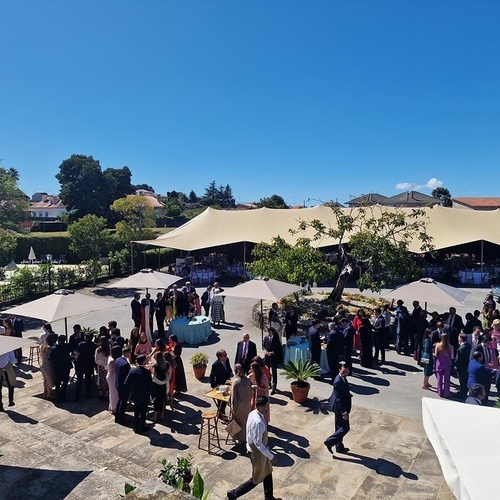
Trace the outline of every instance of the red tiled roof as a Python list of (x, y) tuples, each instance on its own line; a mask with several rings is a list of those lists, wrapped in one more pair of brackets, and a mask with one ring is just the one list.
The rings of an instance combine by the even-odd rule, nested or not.
[(500, 197), (453, 197), (453, 201), (455, 201), (464, 205), (477, 208), (482, 207), (488, 207), (492, 209), (500, 208)]

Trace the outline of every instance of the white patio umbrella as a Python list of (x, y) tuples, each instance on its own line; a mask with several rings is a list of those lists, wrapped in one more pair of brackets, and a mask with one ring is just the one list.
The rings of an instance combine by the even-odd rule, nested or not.
[(18, 267), (14, 260), (11, 260), (11, 262), (5, 266), (4, 265), (4, 270), (7, 271), (14, 271), (18, 269)]
[[(229, 297), (236, 297), (260, 299), (261, 311), (261, 316), (263, 319), (263, 300), (268, 300), (277, 301), (285, 297), (302, 290), (302, 287), (284, 282), (267, 278), (268, 277), (257, 277), (249, 281), (239, 285), (234, 288), (225, 291), (220, 294)], [(263, 321), (261, 321), (261, 328), (262, 342), (263, 340)]]
[(73, 316), (80, 315), (116, 306), (121, 306), (125, 307), (126, 304), (113, 300), (101, 298), (97, 298), (82, 294), (76, 293), (72, 290), (59, 290), (51, 294), (24, 304), (3, 311), (3, 313), (41, 319), (51, 322), (64, 319), (65, 325), (65, 332), (67, 337), (67, 318)]
[(32, 339), (28, 339), (10, 336), (0, 335), (0, 355), (4, 354), (8, 352), (13, 351), (24, 346), (37, 344), (37, 340)]
[(28, 260), (32, 262), (36, 260), (36, 256), (32, 246), (31, 245), (28, 257)]
[(165, 289), (182, 279), (181, 277), (149, 269), (142, 269), (142, 270), (126, 278), (120, 280), (107, 286), (106, 288), (136, 288), (141, 289), (145, 288), (147, 293), (149, 288), (158, 289)]
[(416, 300), (425, 303), (425, 309), (427, 309), (427, 303), (438, 304), (445, 304), (462, 305), (470, 292), (441, 283), (436, 281), (431, 278), (423, 278), (417, 281), (403, 285), (388, 292), (383, 295), (384, 297), (411, 301)]

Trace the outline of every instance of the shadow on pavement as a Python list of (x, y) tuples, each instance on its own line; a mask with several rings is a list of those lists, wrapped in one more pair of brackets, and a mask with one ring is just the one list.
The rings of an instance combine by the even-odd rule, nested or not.
[(358, 377), (358, 378), (364, 381), (372, 384), (375, 385), (382, 386), (386, 386), (384, 387), (390, 386), (390, 382), (388, 380), (375, 376), (368, 375), (370, 376), (368, 376), (362, 375)]
[(171, 434), (167, 433), (161, 433), (155, 429), (151, 429), (144, 434), (144, 435), (150, 439), (150, 445), (164, 448), (180, 450), (185, 450), (190, 447), (175, 439)]
[(359, 395), (370, 395), (377, 394), (380, 392), (378, 388), (374, 387), (370, 387), (353, 384), (351, 380), (349, 385), (351, 392), (352, 392)]
[(318, 400), (318, 398), (314, 398), (306, 401), (302, 406), (307, 408), (305, 413), (312, 413), (315, 415), (321, 414), (328, 415), (330, 412), (328, 399), (324, 400)]
[[(402, 370), (406, 372), (422, 372), (422, 369), (412, 364), (400, 363), (392, 361), (386, 361), (385, 365), (390, 366), (399, 370)], [(411, 359), (413, 362), (413, 358), (407, 357), (407, 359)]]
[(50, 491), (50, 498), (64, 498), (71, 493), (77, 485), (93, 472), (91, 471), (68, 471), (28, 468), (13, 466), (0, 465), (0, 476), (2, 479), (2, 498), (29, 498), (34, 499), (46, 497), (46, 492)]
[[(298, 458), (306, 459), (310, 458), (310, 454), (305, 448), (309, 446), (309, 442), (306, 438), (272, 426), (268, 426), (274, 435), (269, 438), (273, 452), (276, 453), (276, 461), (275, 466), (280, 467), (288, 467), (294, 464), (295, 462), (291, 455), (293, 455)], [(294, 440), (298, 445), (293, 444)]]
[(354, 453), (349, 453), (349, 455), (340, 455), (336, 454), (334, 457), (335, 460), (341, 460), (345, 462), (360, 463), (364, 466), (375, 471), (377, 474), (398, 479), (401, 476), (411, 480), (418, 480), (418, 476), (415, 474), (403, 471), (399, 465), (393, 462), (380, 458), (372, 458)]
[(38, 421), (27, 416), (21, 414), (15, 411), (11, 410), (8, 409), (6, 412), (13, 422), (18, 423), (32, 424), (36, 424), (39, 422)]

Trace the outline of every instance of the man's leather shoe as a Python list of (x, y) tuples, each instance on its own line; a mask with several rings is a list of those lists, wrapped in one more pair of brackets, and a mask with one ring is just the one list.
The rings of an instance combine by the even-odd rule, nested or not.
[(15, 406), (15, 402), (14, 401), (10, 401), (8, 405), (10, 407)]
[(274, 395), (276, 393), (276, 389), (274, 387), (270, 393), (272, 395)]
[(237, 496), (233, 493), (234, 492), (230, 490), (228, 491), (227, 492), (227, 500), (236, 500), (237, 498)]
[(324, 444), (327, 448), (330, 453), (333, 454), (333, 451), (332, 446), (325, 441)]
[(346, 454), (350, 451), (350, 449), (346, 447), (342, 447), (344, 448), (336, 449), (336, 451), (337, 453)]

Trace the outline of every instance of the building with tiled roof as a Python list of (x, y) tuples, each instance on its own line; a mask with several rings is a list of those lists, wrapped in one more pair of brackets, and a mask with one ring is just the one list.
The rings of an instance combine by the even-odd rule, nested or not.
[[(156, 215), (160, 215), (163, 211), (165, 207), (165, 204), (158, 200), (158, 195), (152, 192), (140, 189), (136, 191), (135, 196), (141, 196), (146, 200), (149, 205), (153, 208)], [(135, 195), (126, 195), (129, 196), (133, 196)]]
[(60, 220), (61, 216), (68, 213), (67, 208), (58, 195), (49, 195), (44, 192), (40, 193), (34, 193), (29, 203), (29, 207), (31, 219), (37, 221), (55, 221)]
[(425, 194), (415, 191), (407, 191), (391, 197), (386, 200), (385, 205), (395, 207), (405, 207), (409, 208), (416, 207), (424, 207), (430, 205), (440, 205), (442, 204), (441, 200)]
[(345, 203), (350, 207), (369, 205), (373, 205), (377, 204), (382, 205), (386, 205), (388, 197), (381, 195), (377, 193), (371, 193), (354, 198)]
[(476, 210), (495, 210), (500, 208), (500, 197), (453, 197), (452, 199), (454, 208)]

